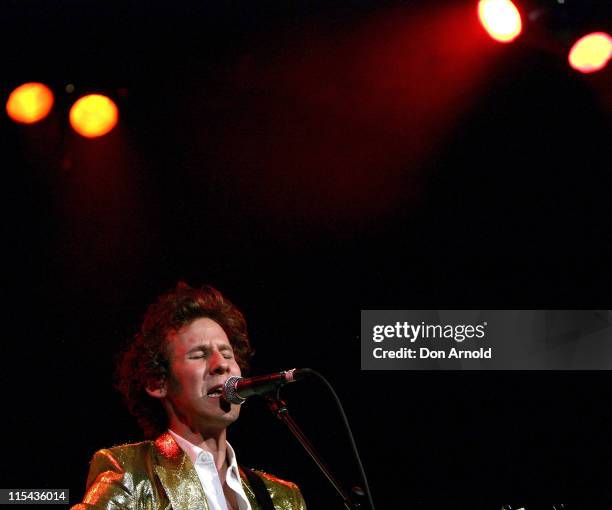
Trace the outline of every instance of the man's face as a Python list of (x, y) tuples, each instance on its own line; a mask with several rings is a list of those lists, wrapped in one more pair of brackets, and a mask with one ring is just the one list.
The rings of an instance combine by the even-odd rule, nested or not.
[(175, 416), (194, 431), (205, 431), (210, 433), (224, 429), (238, 418), (240, 406), (227, 404), (221, 397), (221, 387), (228, 377), (242, 375), (227, 335), (218, 323), (208, 318), (201, 318), (168, 335), (168, 351), (170, 362), (170, 373), (167, 383), (166, 403), (170, 405)]

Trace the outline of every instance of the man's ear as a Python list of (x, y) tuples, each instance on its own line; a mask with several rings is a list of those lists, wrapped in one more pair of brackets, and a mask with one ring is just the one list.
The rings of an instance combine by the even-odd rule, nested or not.
[(160, 399), (166, 397), (167, 393), (167, 388), (166, 381), (165, 377), (158, 379), (152, 379), (147, 382), (145, 389), (146, 391), (151, 397)]

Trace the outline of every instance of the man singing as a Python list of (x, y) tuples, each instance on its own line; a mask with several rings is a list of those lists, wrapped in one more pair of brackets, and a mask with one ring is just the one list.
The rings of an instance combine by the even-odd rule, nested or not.
[(245, 469), (238, 465), (236, 455), (226, 438), (226, 428), (238, 418), (241, 406), (227, 403), (221, 396), (221, 388), (229, 376), (241, 376), (241, 369), (245, 369), (252, 354), (244, 318), (240, 311), (213, 287), (194, 289), (180, 282), (174, 292), (161, 296), (157, 302), (148, 308), (140, 331), (120, 360), (117, 371), (118, 386), (132, 414), (136, 416), (147, 437), (156, 439), (97, 451), (92, 461), (87, 482), (87, 490), (82, 503), (74, 506), (73, 510), (97, 509), (252, 510), (304, 510), (305, 503), (297, 486), (264, 473)]

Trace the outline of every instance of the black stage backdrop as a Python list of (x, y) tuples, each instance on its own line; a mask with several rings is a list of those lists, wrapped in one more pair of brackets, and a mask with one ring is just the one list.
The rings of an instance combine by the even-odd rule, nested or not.
[[(338, 391), (353, 427), (378, 508), (499, 508), (502, 502), (554, 502), (610, 499), (612, 390), (610, 372), (361, 372), (359, 357), (360, 308), (611, 308), (611, 70), (585, 77), (571, 70), (553, 38), (540, 27), (511, 45), (497, 45), (480, 30), (472, 2), (181, 2), (177, 4), (134, 2), (21, 1), (8, 4), (0, 22), (3, 98), (22, 81), (41, 80), (54, 88), (57, 102), (49, 119), (28, 128), (1, 120), (4, 225), (3, 452), (2, 488), (70, 488), (73, 504), (82, 496), (89, 459), (96, 449), (142, 438), (111, 384), (115, 354), (137, 329), (147, 304), (182, 278), (193, 285), (213, 284), (245, 311), (256, 352), (252, 373), (264, 373), (294, 367), (312, 367), (326, 375)], [(342, 508), (341, 502), (297, 443), (260, 402), (252, 400), (229, 433), (243, 463), (298, 482), (312, 508)], [(314, 383), (288, 387), (284, 393), (295, 417), (345, 485), (359, 482), (341, 422), (325, 389)], [(66, 119), (70, 103), (89, 90), (108, 93), (120, 106), (120, 124), (109, 136), (87, 141), (71, 132)]]

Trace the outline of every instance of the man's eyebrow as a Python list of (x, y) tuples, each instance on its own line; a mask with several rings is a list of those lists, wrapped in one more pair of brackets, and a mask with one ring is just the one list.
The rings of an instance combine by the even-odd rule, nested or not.
[(210, 349), (210, 347), (206, 345), (202, 344), (198, 344), (200, 345), (197, 345), (187, 351), (189, 353), (201, 350), (202, 351), (209, 351)]
[[(187, 353), (191, 353), (197, 351), (202, 351), (207, 352), (211, 350), (210, 346), (205, 344), (200, 344), (193, 347), (187, 351)], [(218, 349), (221, 351), (233, 351), (233, 347), (229, 344), (224, 343), (220, 345), (219, 344)]]

